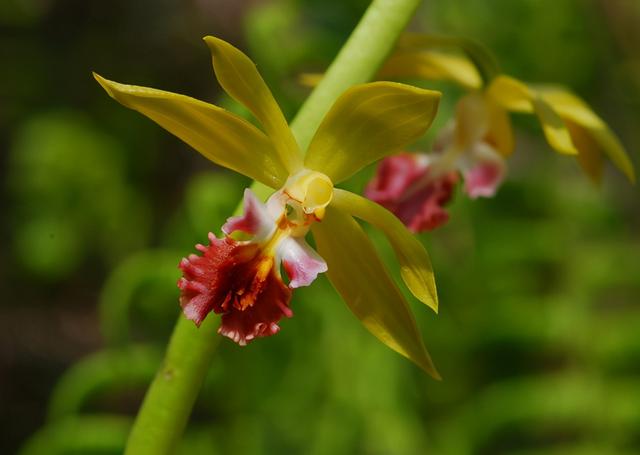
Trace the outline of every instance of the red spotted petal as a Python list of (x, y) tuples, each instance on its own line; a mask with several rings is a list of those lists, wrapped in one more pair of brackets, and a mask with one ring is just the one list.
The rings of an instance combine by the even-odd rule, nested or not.
[(448, 221), (449, 216), (444, 207), (451, 199), (458, 177), (456, 172), (449, 172), (433, 180), (426, 179), (430, 168), (426, 156), (416, 155), (403, 153), (384, 159), (380, 164), (376, 175), (365, 190), (365, 195), (370, 199), (380, 204), (392, 212), (413, 232), (420, 232), (437, 228)]
[(230, 238), (216, 239), (213, 234), (209, 234), (210, 246), (196, 245), (197, 249), (202, 252), (202, 256), (192, 255), (182, 260), (179, 266), (183, 271), (183, 276), (178, 282), (178, 286), (181, 290), (180, 302), (186, 317), (199, 325), (211, 311), (222, 315), (222, 324), (218, 332), (243, 345), (255, 338), (275, 334), (279, 329), (277, 323), (283, 317), (292, 317), (292, 312), (289, 306), (291, 291), (282, 281), (274, 265), (274, 257), (264, 255), (256, 243), (238, 242)]

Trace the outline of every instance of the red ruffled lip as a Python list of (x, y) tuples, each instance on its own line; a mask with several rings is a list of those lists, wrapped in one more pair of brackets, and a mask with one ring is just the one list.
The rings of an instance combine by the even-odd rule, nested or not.
[(256, 338), (273, 335), (279, 331), (278, 322), (284, 317), (291, 317), (293, 314), (289, 306), (291, 291), (283, 282), (275, 266), (273, 257), (263, 255), (257, 244), (236, 241), (230, 238), (217, 239), (213, 234), (209, 234), (210, 246), (197, 245), (197, 249), (202, 252), (202, 256), (193, 254), (181, 261), (179, 267), (183, 272), (183, 276), (178, 282), (178, 286), (181, 290), (180, 302), (185, 316), (199, 326), (206, 316), (212, 311), (223, 316), (219, 332), (242, 346)]
[(396, 155), (386, 158), (380, 163), (376, 175), (365, 190), (365, 196), (385, 207), (393, 213), (414, 233), (431, 230), (441, 226), (448, 221), (449, 215), (444, 207), (451, 199), (459, 177), (455, 171), (447, 173), (423, 184), (421, 183), (429, 171), (429, 165), (420, 161), (418, 156), (406, 153)]

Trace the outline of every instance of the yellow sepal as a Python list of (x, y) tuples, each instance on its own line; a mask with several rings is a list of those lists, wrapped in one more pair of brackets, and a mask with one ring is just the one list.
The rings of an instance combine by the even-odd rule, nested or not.
[(579, 151), (577, 158), (580, 165), (584, 171), (595, 184), (601, 184), (604, 165), (604, 157), (596, 140), (589, 134), (588, 130), (568, 119), (564, 120), (570, 132), (573, 141)]
[(458, 84), (467, 90), (478, 89), (482, 86), (482, 80), (476, 68), (470, 60), (464, 56), (456, 54), (429, 50), (413, 49), (409, 50), (400, 50), (393, 54), (386, 62), (375, 78), (383, 80), (402, 78), (416, 78), (430, 80), (440, 80), (451, 81)]
[(312, 230), (319, 253), (328, 264), (328, 278), (352, 311), (372, 334), (389, 347), (412, 361), (436, 379), (440, 377), (425, 347), (413, 316), (406, 301), (383, 265), (370, 240), (359, 225), (351, 216), (329, 204), (323, 222), (312, 224)]
[(150, 88), (122, 84), (108, 80), (94, 73), (95, 78), (111, 97), (122, 104), (143, 114), (188, 144), (213, 162), (245, 175), (273, 188), (278, 188), (286, 181), (287, 171), (268, 138), (259, 130), (243, 119), (219, 107), (182, 95)]
[(595, 157), (603, 153), (609, 156), (616, 167), (622, 171), (633, 184), (636, 180), (635, 171), (632, 163), (624, 148), (616, 136), (602, 119), (592, 111), (588, 105), (573, 93), (558, 87), (543, 87), (538, 88), (540, 95), (555, 109), (568, 125), (573, 124), (570, 128), (574, 142), (580, 153), (579, 161), (585, 170), (595, 181), (599, 181), (597, 174), (602, 172), (598, 167), (602, 167), (602, 163), (596, 164), (602, 161), (602, 157)]
[(494, 146), (503, 157), (507, 157), (512, 154), (515, 147), (515, 142), (513, 130), (509, 114), (503, 107), (495, 103), (487, 97), (489, 121), (489, 128), (485, 137), (486, 141)]
[(476, 144), (484, 139), (489, 130), (490, 115), (489, 114), (489, 104), (482, 92), (473, 92), (461, 98), (456, 107), (455, 120), (456, 118), (455, 139), (455, 145), (461, 150), (468, 150)]
[(266, 133), (271, 139), (290, 175), (301, 169), (302, 159), (299, 148), (283, 114), (268, 87), (259, 73), (253, 61), (241, 51), (225, 41), (208, 35), (204, 40), (211, 51), (214, 70), (219, 83), (229, 95), (247, 107), (259, 121)]
[(436, 113), (440, 97), (440, 92), (421, 89), (403, 84), (388, 82), (376, 82), (352, 87), (339, 97), (323, 120), (312, 140), (305, 161), (305, 167), (324, 173), (335, 183), (345, 180), (363, 167), (385, 156), (400, 150), (420, 137), (430, 126)]
[(337, 208), (369, 223), (381, 230), (387, 237), (393, 249), (400, 264), (401, 277), (413, 295), (437, 313), (438, 309), (438, 299), (434, 275), (429, 256), (423, 245), (404, 225), (401, 221), (385, 208), (363, 197), (341, 189), (335, 189), (332, 204)]
[(571, 136), (562, 119), (554, 109), (535, 91), (531, 89), (525, 84), (508, 76), (501, 75), (494, 79), (487, 90), (488, 95), (499, 105), (511, 111), (529, 113), (533, 112), (537, 115), (548, 143), (552, 148), (560, 153), (574, 155), (578, 153), (571, 140)]

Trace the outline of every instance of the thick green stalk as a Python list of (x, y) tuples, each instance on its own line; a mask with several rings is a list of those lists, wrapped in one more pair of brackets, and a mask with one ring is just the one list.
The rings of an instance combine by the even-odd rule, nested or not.
[(180, 317), (173, 331), (164, 360), (146, 395), (127, 442), (126, 455), (153, 455), (170, 454), (174, 452), (185, 427), (220, 337), (216, 330), (218, 322), (216, 318), (207, 318), (199, 328), (184, 317)]
[(369, 81), (375, 74), (390, 52), (415, 11), (422, 0), (374, 0), (329, 68), (324, 77), (302, 106), (292, 123), (291, 127), (302, 150), (306, 150), (322, 119), (337, 97), (351, 86)]
[[(215, 329), (218, 320), (210, 317), (198, 330), (191, 322), (181, 316), (173, 332), (163, 364), (147, 393), (128, 440), (126, 455), (160, 455), (172, 453), (179, 441), (209, 365), (219, 336)], [(418, 6), (421, 0), (374, 0), (320, 83), (305, 102), (291, 126), (302, 150), (306, 149), (323, 117), (337, 97), (352, 85), (365, 82), (371, 79), (386, 57)], [(254, 184), (253, 188), (260, 194), (267, 194), (261, 185)]]

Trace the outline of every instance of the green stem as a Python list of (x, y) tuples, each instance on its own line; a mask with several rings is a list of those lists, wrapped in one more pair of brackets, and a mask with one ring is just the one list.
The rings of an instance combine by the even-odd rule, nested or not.
[(369, 81), (375, 74), (393, 48), (398, 38), (422, 0), (374, 0), (329, 68), (319, 84), (307, 99), (292, 122), (291, 127), (302, 150), (306, 150), (322, 119), (338, 96), (351, 86)]
[(145, 397), (128, 439), (125, 455), (157, 455), (173, 453), (179, 441), (185, 427), (220, 337), (216, 331), (217, 319), (208, 317), (198, 329), (192, 321), (180, 316), (170, 339), (164, 360)]
[[(209, 365), (219, 337), (215, 331), (216, 319), (210, 318), (197, 330), (191, 321), (180, 317), (170, 340), (164, 362), (147, 393), (128, 440), (126, 455), (159, 455), (172, 453), (179, 441)], [(394, 44), (420, 3), (420, 0), (374, 0), (332, 64), (321, 82), (310, 95), (293, 121), (291, 127), (302, 150), (306, 149), (323, 117), (337, 97), (352, 85), (365, 82), (372, 78), (391, 50)], [(252, 188), (259, 194), (267, 194), (262, 186), (254, 184)]]

